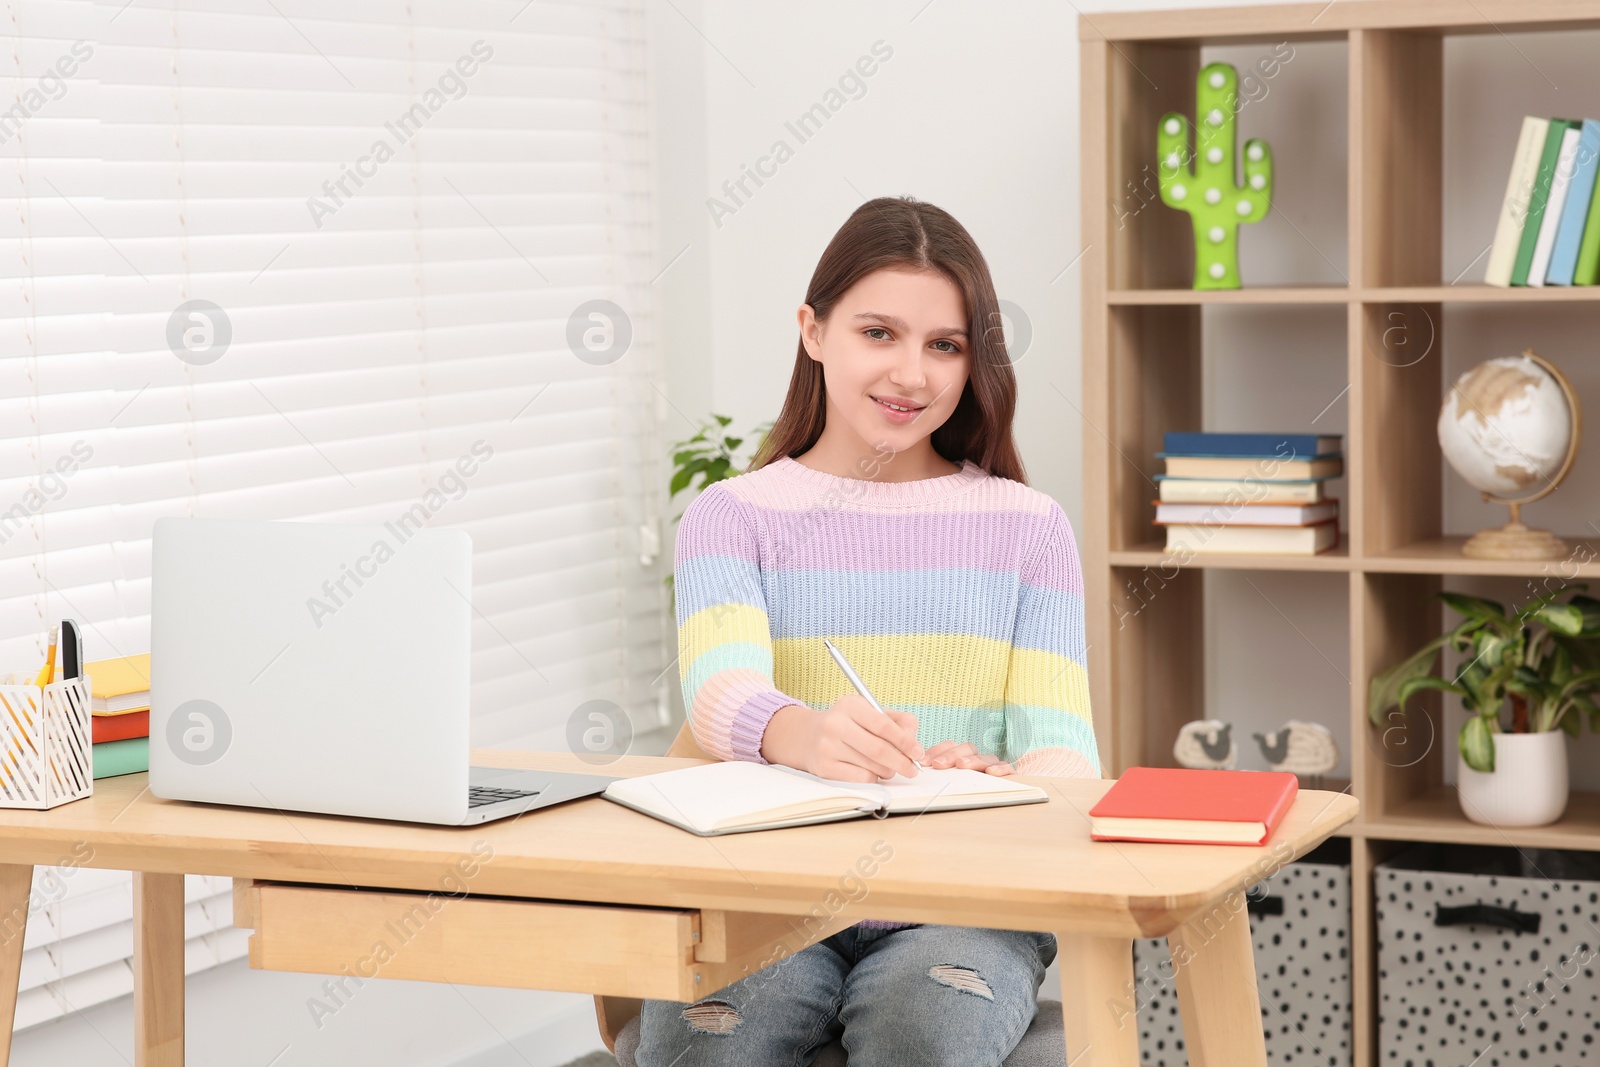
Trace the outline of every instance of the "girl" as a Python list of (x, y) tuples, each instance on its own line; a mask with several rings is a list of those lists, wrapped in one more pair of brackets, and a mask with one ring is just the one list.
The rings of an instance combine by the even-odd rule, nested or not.
[[(714, 758), (785, 764), (825, 778), (864, 782), (929, 768), (964, 767), (989, 773), (1101, 777), (1086, 685), (1081, 571), (1069, 522), (1056, 501), (1029, 487), (1010, 431), (1017, 389), (987, 264), (967, 231), (947, 212), (911, 198), (878, 198), (857, 208), (827, 246), (798, 313), (801, 343), (782, 413), (744, 474), (708, 486), (684, 512), (677, 537), (675, 582), (683, 690), (695, 739)], [(807, 1065), (823, 1045), (840, 1038), (852, 1067), (1000, 1065), (1032, 1023), (1043, 973), (1057, 953), (1054, 934), (871, 920), (859, 922), (696, 1003), (646, 999), (641, 1016), (638, 1067)], [(822, 644), (831, 638), (890, 712), (881, 715), (850, 687)]]

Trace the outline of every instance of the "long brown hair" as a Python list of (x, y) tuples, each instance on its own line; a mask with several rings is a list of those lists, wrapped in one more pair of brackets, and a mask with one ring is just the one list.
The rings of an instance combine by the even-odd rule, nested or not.
[[(880, 197), (864, 203), (853, 212), (827, 245), (809, 283), (805, 298), (819, 321), (825, 321), (842, 295), (861, 278), (885, 268), (937, 271), (964, 292), (970, 360), (969, 376), (955, 410), (930, 436), (932, 447), (943, 458), (958, 463), (969, 458), (993, 475), (1026, 483), (1025, 471), (1011, 432), (1017, 392), (1015, 372), (1005, 347), (997, 298), (987, 263), (966, 229), (949, 212), (911, 197)], [(754, 471), (778, 459), (803, 454), (821, 437), (826, 417), (823, 366), (809, 356), (801, 340), (783, 409), (747, 469)]]

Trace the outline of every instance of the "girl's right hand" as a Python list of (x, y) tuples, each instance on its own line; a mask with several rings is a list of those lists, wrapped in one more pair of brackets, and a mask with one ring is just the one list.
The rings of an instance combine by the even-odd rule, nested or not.
[(927, 754), (917, 740), (917, 717), (909, 713), (886, 709), (887, 714), (878, 713), (860, 694), (848, 693), (823, 712), (808, 708), (812, 722), (798, 724), (787, 753), (792, 759), (777, 759), (822, 778), (846, 781), (874, 783), (897, 774), (913, 778), (918, 772), (913, 760), (923, 760)]

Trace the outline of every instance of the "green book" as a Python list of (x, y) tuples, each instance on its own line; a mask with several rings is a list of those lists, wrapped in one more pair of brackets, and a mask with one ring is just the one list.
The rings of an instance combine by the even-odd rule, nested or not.
[(1590, 200), (1572, 285), (1595, 285), (1600, 278), (1600, 182), (1597, 182)]
[(1526, 285), (1546, 205), (1550, 194), (1562, 140), (1566, 130), (1580, 125), (1579, 121), (1555, 118), (1550, 123), (1530, 200), (1510, 283), (1516, 287)]
[(107, 778), (131, 773), (149, 771), (149, 737), (139, 737), (96, 743), (91, 746), (92, 772), (94, 779)]

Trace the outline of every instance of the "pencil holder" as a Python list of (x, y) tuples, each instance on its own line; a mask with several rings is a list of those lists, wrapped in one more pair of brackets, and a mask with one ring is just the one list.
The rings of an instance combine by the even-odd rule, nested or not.
[(49, 683), (41, 688), (23, 674), (0, 674), (0, 807), (46, 809), (90, 795), (93, 791), (90, 680), (85, 676)]

